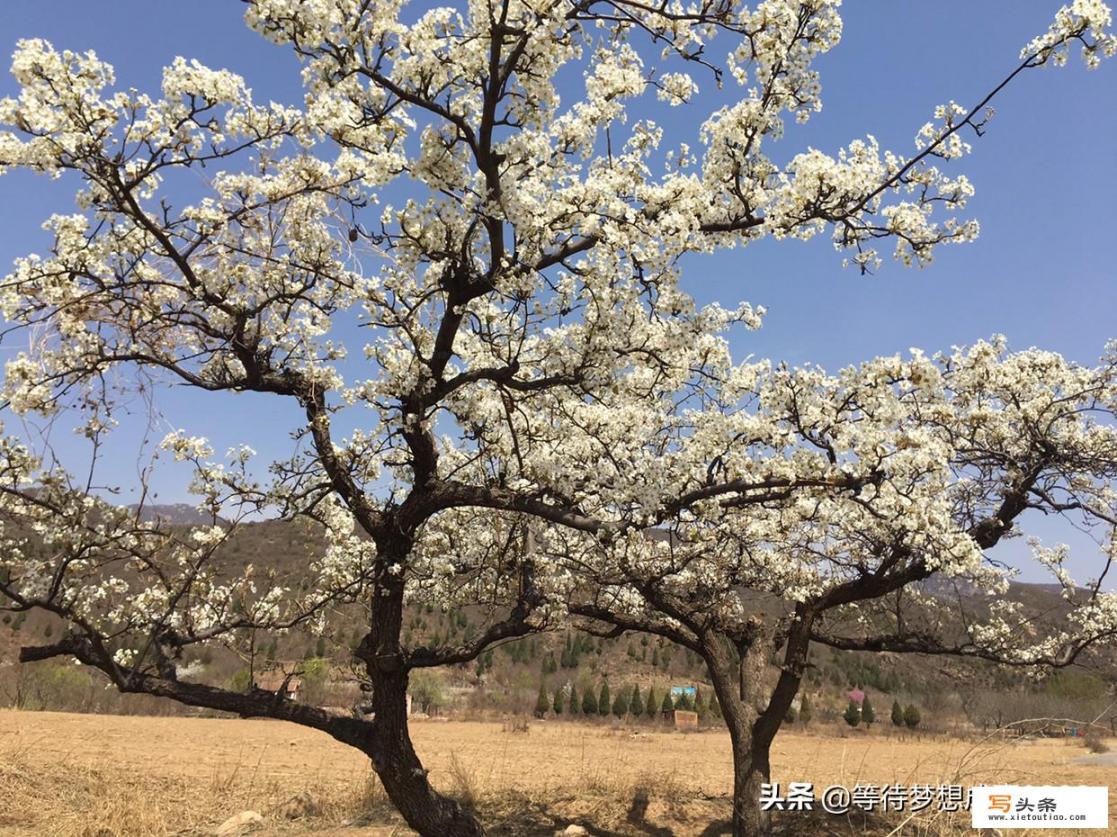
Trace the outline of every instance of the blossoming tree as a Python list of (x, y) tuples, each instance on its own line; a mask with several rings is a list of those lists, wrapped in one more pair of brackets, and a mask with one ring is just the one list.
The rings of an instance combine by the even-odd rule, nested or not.
[[(1094, 369), (1078, 367), (1053, 354), (1033, 350), (1010, 354), (1000, 340), (946, 355), (881, 358), (830, 376), (819, 370), (772, 369), (765, 364), (728, 368), (706, 392), (706, 410), (648, 414), (635, 426), (660, 442), (659, 467), (703, 495), (706, 487), (737, 481), (750, 490), (691, 503), (652, 533), (634, 531), (604, 542), (555, 531), (548, 542), (555, 560), (569, 562), (586, 581), (572, 592), (567, 610), (594, 625), (655, 633), (694, 651), (705, 663), (730, 730), (735, 767), (734, 820), (737, 834), (757, 834), (769, 825), (757, 802), (762, 784), (770, 779), (769, 746), (798, 693), (813, 642), (839, 649), (972, 657), (1036, 670), (1070, 665), (1092, 646), (1117, 639), (1117, 594), (1102, 588), (1117, 551), (1117, 421), (1117, 343)], [(1021, 561), (1002, 561), (992, 547), (1025, 531), (1021, 517), (1028, 512), (1066, 515), (1098, 539), (1101, 556), (1095, 576), (1076, 583), (1066, 568), (1067, 548), (1046, 548), (1033, 539), (1034, 558), (1062, 589), (1062, 599), (1036, 601), (1005, 595)], [(607, 439), (611, 459), (627, 463), (644, 455), (641, 444), (620, 435)], [(708, 464), (706, 482), (695, 477), (694, 445)]]
[[(763, 312), (746, 305), (698, 307), (678, 286), (678, 259), (771, 237), (806, 239), (823, 233), (862, 271), (878, 265), (877, 241), (890, 241), (901, 262), (925, 264), (937, 246), (973, 239), (977, 224), (957, 218), (973, 187), (942, 167), (967, 152), (994, 93), (1029, 68), (1060, 62), (1077, 46), (1091, 63), (1115, 51), (1103, 3), (1074, 0), (977, 108), (943, 105), (919, 132), (911, 155), (884, 151), (868, 136), (832, 156), (808, 149), (782, 167), (768, 154), (791, 116), (803, 122), (822, 105), (814, 59), (839, 43), (837, 0), (696, 3), (577, 0), (474, 2), (411, 14), (396, 0), (250, 0), (247, 23), (302, 59), (303, 107), (256, 103), (241, 77), (178, 58), (165, 72), (159, 96), (115, 89), (112, 67), (92, 53), (61, 52), (41, 40), (21, 41), (11, 65), (22, 92), (0, 103), (0, 165), (80, 180), (76, 213), (49, 218), (50, 254), (21, 259), (0, 286), (4, 318), (32, 344), (5, 368), (5, 406), (16, 413), (77, 414), (95, 450), (113, 430), (113, 405), (138, 379), (189, 387), (202, 410), (217, 394), (250, 392), (297, 406), (302, 418), (289, 455), (261, 469), (246, 446), (218, 464), (206, 442), (184, 430), (163, 440), (167, 452), (194, 467), (194, 487), (215, 525), (177, 531), (105, 502), (92, 480), (11, 436), (0, 449), (4, 557), (0, 588), (10, 608), (49, 610), (70, 625), (61, 640), (22, 649), (24, 661), (67, 655), (102, 671), (118, 689), (313, 726), (368, 754), (394, 804), (420, 834), (481, 834), (476, 816), (433, 790), (407, 735), (405, 700), (409, 671), (470, 660), (493, 643), (547, 626), (573, 601), (579, 614), (640, 621), (714, 655), (722, 647), (688, 632), (688, 609), (661, 604), (645, 572), (663, 557), (645, 544), (647, 527), (673, 526), (671, 548), (702, 547), (707, 589), (724, 591), (716, 629), (728, 638), (735, 555), (785, 547), (738, 577), (759, 591), (787, 590), (796, 608), (882, 596), (935, 570), (972, 573), (1035, 488), (1046, 491), (1052, 508), (1080, 501), (1099, 510), (1105, 434), (1077, 414), (1048, 428), (1059, 451), (1043, 461), (965, 458), (960, 439), (1009, 432), (993, 395), (964, 407), (982, 364), (1017, 386), (1019, 360), (982, 348), (961, 366), (880, 360), (840, 380), (731, 364), (724, 331), (758, 326)], [(328, 609), (350, 601), (368, 605), (368, 628), (356, 651), (370, 683), (372, 717), (352, 717), (179, 675), (184, 650), (206, 643), (235, 643), (243, 630), (294, 630), (318, 625)], [(223, 563), (221, 548), (242, 518), (261, 513), (312, 519), (327, 543), (308, 591)], [(494, 603), (487, 627), (463, 645), (409, 647), (400, 634), (407, 602), (481, 598)], [(734, 727), (741, 795), (756, 789), (785, 685), (761, 714), (732, 699), (722, 676), (718, 694), (742, 722)], [(654, 121), (625, 119), (645, 96), (700, 113), (692, 142), (667, 149)], [(1088, 374), (1049, 359), (1069, 380), (1033, 381), (1039, 402), (1111, 405), (1108, 380), (1089, 390)], [(811, 638), (856, 646), (871, 640), (806, 617), (770, 630), (796, 651)], [(737, 101), (703, 114), (700, 84), (736, 84)], [(739, 802), (739, 831), (760, 826)]]

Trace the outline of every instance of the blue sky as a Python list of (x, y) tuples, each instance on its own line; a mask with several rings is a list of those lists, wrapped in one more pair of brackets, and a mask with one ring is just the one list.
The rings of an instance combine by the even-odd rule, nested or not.
[[(932, 267), (911, 270), (889, 262), (872, 278), (844, 269), (825, 235), (809, 243), (771, 241), (686, 263), (685, 285), (702, 301), (747, 299), (770, 309), (764, 329), (735, 338), (736, 353), (834, 367), (916, 346), (931, 352), (1003, 332), (1013, 347), (1041, 346), (1088, 364), (1117, 332), (1114, 243), (1117, 232), (1117, 60), (1088, 73), (1076, 59), (1069, 67), (1026, 73), (996, 100), (997, 114), (971, 156), (951, 170), (967, 173), (978, 189), (969, 210), (983, 225), (978, 242), (940, 250)], [(784, 158), (810, 145), (830, 152), (870, 132), (886, 147), (909, 154), (915, 133), (938, 104), (953, 99), (968, 107), (1012, 69), (1021, 46), (1045, 29), (1059, 4), (1048, 0), (940, 0), (934, 4), (890, 0), (853, 0), (844, 7), (845, 28), (842, 45), (820, 60), (825, 108), (807, 127), (790, 125), (778, 156)], [(61, 48), (92, 49), (116, 66), (119, 84), (156, 91), (162, 67), (179, 54), (244, 74), (258, 99), (300, 100), (296, 63), (286, 50), (271, 45), (242, 25), (242, 5), (234, 0), (196, 0), (189, 4), (140, 0), (84, 1), (5, 0), (0, 27), (0, 52), (9, 53), (19, 37), (43, 36)], [(199, 416), (186, 394), (164, 391), (157, 398), (168, 423), (212, 436), (220, 449), (250, 437), (263, 454), (281, 441), (297, 415), (252, 396), (232, 398)], [(53, 211), (71, 211), (73, 186), (19, 173), (0, 178), (0, 266), (45, 244), (39, 223)], [(184, 490), (169, 476), (160, 481), (161, 500), (185, 500)], [(128, 484), (136, 465), (126, 457), (111, 464), (116, 479)], [(0, 96), (15, 92), (6, 73), (0, 81)], [(124, 428), (135, 439), (139, 425)]]

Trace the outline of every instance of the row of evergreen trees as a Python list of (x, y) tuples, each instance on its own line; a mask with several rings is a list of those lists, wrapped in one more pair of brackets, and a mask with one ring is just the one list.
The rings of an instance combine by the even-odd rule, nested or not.
[(550, 713), (555, 715), (615, 717), (643, 717), (654, 718), (677, 709), (694, 711), (715, 717), (721, 717), (721, 709), (712, 691), (698, 690), (694, 698), (684, 694), (674, 700), (669, 689), (660, 697), (653, 686), (648, 688), (646, 694), (642, 694), (638, 685), (622, 688), (612, 696), (608, 682), (603, 682), (599, 689), (587, 688), (579, 695), (576, 684), (563, 685), (550, 693), (545, 682), (541, 682), (535, 707), (536, 717), (543, 717)]
[[(843, 715), (844, 720), (852, 727), (857, 727), (860, 723), (869, 726), (876, 720), (875, 711), (867, 694), (860, 706), (851, 699)], [(893, 725), (897, 727), (905, 727), (914, 729), (921, 721), (921, 713), (915, 705), (909, 704), (905, 709), (898, 700), (894, 700), (891, 711), (891, 720)]]

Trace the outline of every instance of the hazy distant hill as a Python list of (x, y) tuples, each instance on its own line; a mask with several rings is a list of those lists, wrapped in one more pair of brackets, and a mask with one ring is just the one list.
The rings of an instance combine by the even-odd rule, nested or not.
[(174, 504), (146, 504), (141, 508), (136, 503), (127, 508), (134, 511), (139, 507), (141, 521), (146, 522), (158, 521), (167, 525), (178, 526), (189, 526), (212, 525), (213, 521), (209, 515), (201, 512), (195, 507), (186, 503), (176, 503)]

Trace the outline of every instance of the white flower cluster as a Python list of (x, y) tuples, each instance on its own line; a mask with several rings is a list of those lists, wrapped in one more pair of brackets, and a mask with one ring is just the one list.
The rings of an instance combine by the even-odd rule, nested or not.
[[(967, 177), (945, 172), (970, 150), (962, 131), (980, 129), (974, 115), (951, 101), (918, 131), (913, 155), (883, 150), (871, 135), (836, 151), (771, 149), (823, 104), (816, 60), (840, 42), (838, 0), (625, 4), (619, 17), (582, 3), (507, 1), (498, 17), (475, 0), (405, 16), (398, 0), (250, 0), (247, 23), (303, 61), (304, 107), (257, 104), (241, 76), (178, 58), (166, 69), (159, 96), (116, 90), (112, 67), (92, 53), (59, 52), (43, 40), (20, 41), (11, 66), (20, 93), (0, 102), (0, 166), (80, 179), (76, 213), (49, 217), (50, 252), (21, 258), (0, 282), (0, 310), (9, 324), (35, 335), (31, 347), (7, 361), (2, 394), (15, 412), (53, 413), (81, 399), (103, 402), (89, 440), (110, 432), (117, 369), (136, 369), (191, 388), (289, 400), (306, 419), (291, 453), (261, 476), (247, 447), (215, 463), (208, 443), (184, 429), (166, 437), (162, 449), (194, 469), (192, 488), (212, 524), (176, 534), (91, 500), (60, 468), (40, 464), (12, 439), (0, 449), (10, 491), (0, 496), (11, 570), (0, 590), (25, 607), (49, 607), (107, 635), (147, 635), (123, 661), (140, 667), (179, 644), (225, 640), (238, 628), (319, 624), (330, 605), (372, 598), (401, 609), (404, 601), (522, 600), (544, 621), (590, 583), (618, 607), (652, 610), (643, 582), (658, 577), (659, 593), (730, 621), (744, 619), (740, 586), (805, 604), (900, 569), (968, 578), (990, 589), (1003, 582), (984, 552), (1012, 527), (1020, 503), (1104, 519), (1113, 506), (1113, 358), (1090, 370), (1038, 350), (1010, 355), (999, 340), (943, 357), (879, 358), (835, 374), (732, 360), (728, 330), (759, 327), (765, 310), (747, 303), (700, 306), (679, 286), (683, 258), (771, 238), (804, 240), (824, 233), (862, 271), (877, 267), (882, 240), (903, 264), (927, 264), (939, 246), (974, 239), (978, 224), (958, 217), (974, 191)], [(222, 559), (239, 522), (264, 511), (316, 520), (322, 537), (307, 590)], [(1108, 8), (1094, 0), (1075, 0), (1027, 53), (1022, 69), (1060, 60), (1070, 42), (1082, 42), (1089, 62), (1114, 50)], [(691, 141), (666, 149), (661, 126), (628, 114), (656, 95), (690, 118)], [(710, 112), (695, 78), (733, 76), (737, 98)], [(1113, 611), (1097, 596), (1081, 612), (1092, 631)], [(213, 175), (185, 201), (175, 184), (200, 170)], [(559, 96), (559, 79), (581, 79), (576, 95)], [(361, 428), (341, 439), (332, 425)]]

